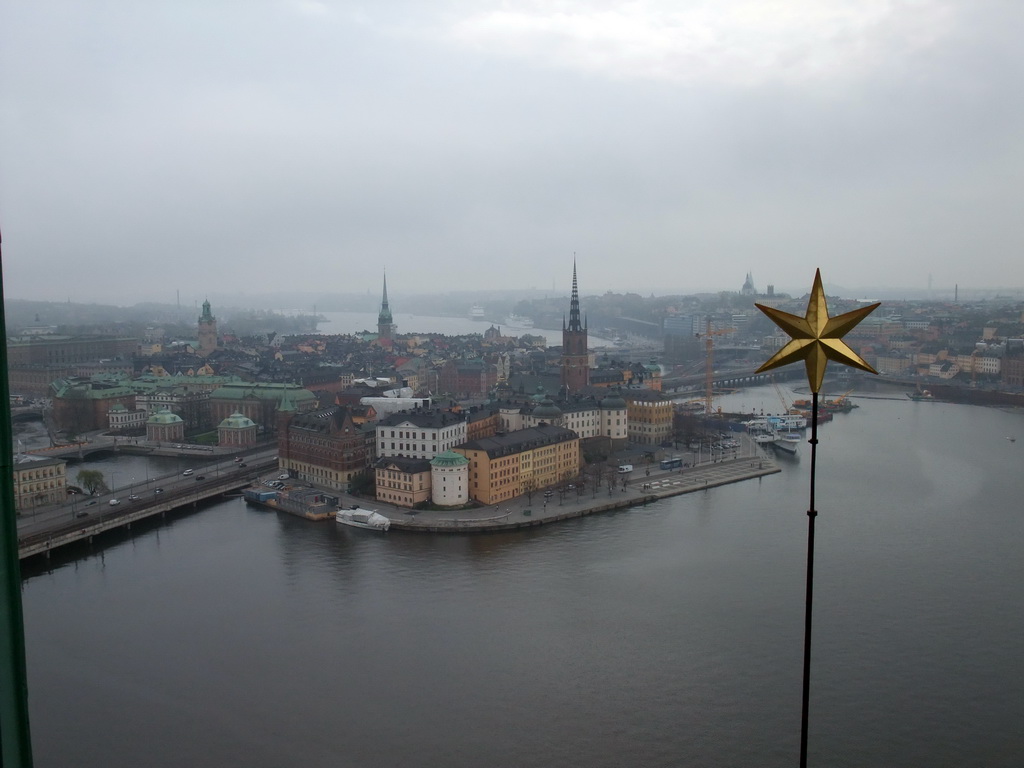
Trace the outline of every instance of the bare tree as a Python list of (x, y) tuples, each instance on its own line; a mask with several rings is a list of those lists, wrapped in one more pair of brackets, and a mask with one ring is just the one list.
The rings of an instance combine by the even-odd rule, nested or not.
[(105, 492), (109, 490), (106, 485), (104, 476), (102, 472), (98, 470), (86, 470), (79, 470), (76, 476), (76, 481), (89, 495), (94, 495), (100, 492)]
[(527, 497), (529, 504), (532, 504), (532, 496), (539, 486), (536, 477), (531, 477), (522, 483), (522, 491)]

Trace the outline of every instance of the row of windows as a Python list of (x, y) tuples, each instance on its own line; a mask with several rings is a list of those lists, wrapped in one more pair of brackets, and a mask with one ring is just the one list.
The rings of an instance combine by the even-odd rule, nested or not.
[(63, 467), (50, 466), (46, 468), (35, 470), (26, 470), (16, 471), (15, 476), (16, 480), (24, 481), (27, 480), (35, 480), (56, 477), (64, 477)]
[[(426, 431), (420, 431), (418, 439), (417, 432), (412, 430), (397, 430), (397, 435), (395, 430), (389, 430), (390, 433), (389, 438), (408, 439), (416, 439), (424, 440), (428, 439)], [(430, 439), (435, 440), (439, 432), (442, 437), (456, 437), (461, 430), (452, 428), (450, 429), (430, 430)], [(383, 429), (377, 431), (383, 439)]]
[(32, 483), (24, 483), (19, 485), (16, 492), (23, 494), (44, 490), (52, 490), (63, 487), (63, 485), (51, 480), (52, 481), (43, 481)]

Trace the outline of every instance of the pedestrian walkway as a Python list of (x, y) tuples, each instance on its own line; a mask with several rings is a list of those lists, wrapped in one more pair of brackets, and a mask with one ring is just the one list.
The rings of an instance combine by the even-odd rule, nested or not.
[(340, 502), (347, 506), (355, 504), (378, 512), (391, 520), (391, 530), (438, 533), (474, 533), (507, 531), (547, 524), (596, 513), (634, 507), (664, 498), (773, 474), (782, 470), (768, 457), (744, 457), (665, 472), (654, 472), (649, 476), (629, 481), (624, 487), (597, 487), (558, 493), (546, 500), (540, 492), (535, 492), (532, 499), (524, 495), (501, 504), (464, 510), (412, 510), (362, 498), (344, 495)]

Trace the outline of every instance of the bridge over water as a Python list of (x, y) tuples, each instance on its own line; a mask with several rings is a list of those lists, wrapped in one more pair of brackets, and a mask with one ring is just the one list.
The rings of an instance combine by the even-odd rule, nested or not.
[(218, 458), (235, 455), (237, 448), (148, 441), (142, 438), (116, 437), (101, 435), (79, 442), (25, 451), (32, 455), (62, 458), (72, 461), (76, 459), (81, 460), (98, 453), (120, 453), (136, 455), (171, 457)]
[[(766, 383), (772, 379), (781, 380), (804, 377), (805, 373), (804, 367), (800, 365), (793, 365), (766, 373), (758, 373), (755, 368), (715, 373), (713, 377), (713, 387), (729, 387), (746, 386)], [(665, 377), (662, 381), (662, 392), (675, 392), (688, 389), (700, 390), (705, 385), (705, 373), (696, 373), (679, 377)]]
[(251, 485), (261, 474), (277, 467), (276, 456), (262, 455), (249, 457), (244, 468), (233, 465), (198, 482), (191, 477), (175, 478), (165, 483), (162, 492), (144, 496), (135, 501), (123, 501), (115, 506), (110, 506), (106, 498), (86, 511), (81, 502), (69, 501), (47, 511), (37, 519), (19, 521), (19, 559), (40, 555), (48, 555), (52, 550), (82, 541), (91, 541), (96, 536), (114, 530), (129, 529), (133, 523), (184, 508), (194, 508), (203, 502)]

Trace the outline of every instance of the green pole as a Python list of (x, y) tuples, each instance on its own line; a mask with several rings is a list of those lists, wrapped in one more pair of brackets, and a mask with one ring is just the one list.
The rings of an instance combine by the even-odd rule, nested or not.
[[(2, 462), (0, 469), (0, 608), (0, 724), (0, 764), (6, 768), (29, 768), (33, 765), (29, 721), (24, 632), (21, 599), (21, 579), (13, 482), (13, 437), (10, 413), (10, 397), (8, 377), (5, 315), (0, 311), (0, 386), (0, 455)], [(2, 260), (0, 255), (0, 305), (3, 299)]]

